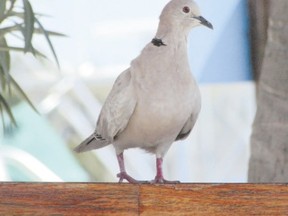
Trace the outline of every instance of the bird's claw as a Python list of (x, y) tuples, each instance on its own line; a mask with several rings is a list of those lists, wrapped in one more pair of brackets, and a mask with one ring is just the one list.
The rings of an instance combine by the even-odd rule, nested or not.
[(130, 176), (125, 172), (121, 172), (117, 174), (117, 176), (119, 179), (119, 183), (122, 183), (124, 179), (125, 180), (128, 181), (128, 182), (133, 184), (137, 184), (150, 183), (147, 181), (140, 181), (135, 179)]
[(156, 176), (154, 180), (150, 181), (151, 184), (178, 184), (181, 182), (179, 181), (173, 181), (167, 180), (162, 177), (158, 177)]

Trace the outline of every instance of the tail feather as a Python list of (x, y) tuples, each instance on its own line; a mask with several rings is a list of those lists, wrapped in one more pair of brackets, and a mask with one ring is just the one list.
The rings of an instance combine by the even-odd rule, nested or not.
[(102, 139), (97, 139), (94, 134), (92, 134), (75, 148), (74, 147), (74, 151), (78, 153), (83, 152), (85, 152), (94, 149), (98, 149), (106, 146), (110, 144), (112, 144), (106, 140)]

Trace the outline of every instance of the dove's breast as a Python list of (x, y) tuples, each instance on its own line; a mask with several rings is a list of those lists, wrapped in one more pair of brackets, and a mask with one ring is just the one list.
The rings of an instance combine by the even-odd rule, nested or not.
[(192, 113), (198, 114), (200, 107), (200, 95), (198, 87), (190, 71), (187, 58), (184, 54), (177, 59), (167, 56), (159, 57), (157, 61), (151, 56), (144, 60), (139, 59), (133, 62), (131, 68), (135, 92), (137, 96), (137, 104), (133, 114), (130, 119), (126, 128), (118, 137), (114, 145), (116, 148), (123, 149), (135, 147), (139, 147), (157, 154), (160, 146), (162, 146), (160, 154), (165, 154), (166, 149), (168, 149), (177, 136)]

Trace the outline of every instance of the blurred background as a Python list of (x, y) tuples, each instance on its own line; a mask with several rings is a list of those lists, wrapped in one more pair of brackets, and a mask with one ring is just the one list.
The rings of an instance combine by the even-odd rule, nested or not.
[[(11, 73), (40, 113), (35, 112), (28, 103), (14, 96), (11, 105), (18, 127), (5, 133), (0, 126), (0, 181), (88, 181), (99, 182), (106, 181), (113, 182), (117, 181), (118, 166), (114, 150), (111, 146), (87, 153), (75, 154), (72, 149), (94, 131), (99, 111), (115, 79), (153, 38), (157, 28), (159, 14), (168, 0), (149, 1), (115, 0), (106, 1), (78, 0), (30, 0), (33, 10), (41, 15), (40, 20), (45, 29), (62, 33), (68, 37), (51, 36), (50, 38), (59, 60), (61, 69), (58, 69), (48, 43), (43, 35), (33, 35), (34, 47), (46, 55), (49, 59), (36, 58), (30, 53), (11, 52)], [(214, 1), (210, 0), (198, 0), (202, 15), (214, 25), (214, 31), (204, 27), (199, 27), (191, 31), (189, 38), (189, 54), (192, 71), (200, 85), (202, 97), (202, 111), (193, 131), (186, 140), (174, 143), (164, 159), (164, 174), (167, 179), (176, 179), (182, 182), (246, 182), (250, 152), (249, 145), (252, 124), (256, 109), (255, 100), (255, 66), (251, 64), (251, 59), (256, 57), (251, 52), (251, 39), (249, 5), (247, 0)], [(153, 179), (155, 174), (155, 157), (138, 149), (125, 150), (125, 161), (128, 173), (137, 179)], [(12, 36), (6, 39), (10, 45), (16, 46), (19, 40)]]

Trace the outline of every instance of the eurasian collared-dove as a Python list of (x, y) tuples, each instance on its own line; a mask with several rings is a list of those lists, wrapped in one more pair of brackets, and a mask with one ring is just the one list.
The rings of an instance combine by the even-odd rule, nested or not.
[(201, 100), (198, 86), (190, 71), (187, 52), (187, 39), (190, 29), (197, 26), (202, 25), (213, 28), (211, 24), (201, 16), (197, 4), (192, 0), (171, 0), (164, 8), (161, 14), (157, 33), (153, 40), (148, 44), (144, 48), (139, 56), (131, 62), (131, 67), (121, 73), (115, 82), (102, 108), (97, 124), (95, 132), (74, 149), (77, 152), (82, 152), (103, 147), (112, 144), (115, 148), (120, 169), (119, 178), (119, 182), (126, 180), (131, 183), (137, 183), (138, 181), (129, 176), (125, 171), (123, 152), (125, 149), (138, 147), (143, 149), (156, 155), (156, 166), (157, 172), (153, 183), (167, 183), (171, 182), (164, 179), (162, 171), (162, 162), (164, 156), (173, 142), (187, 137), (191, 131), (196, 121), (201, 105)]

